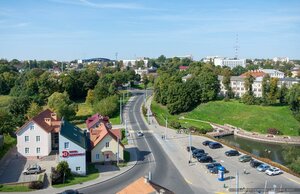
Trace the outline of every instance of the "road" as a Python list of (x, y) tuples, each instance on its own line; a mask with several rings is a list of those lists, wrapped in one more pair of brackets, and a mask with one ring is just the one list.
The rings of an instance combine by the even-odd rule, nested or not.
[(161, 146), (154, 137), (152, 133), (148, 133), (148, 129), (143, 120), (140, 113), (140, 108), (144, 100), (143, 92), (139, 91), (133, 92), (134, 100), (129, 103), (126, 108), (128, 113), (127, 115), (127, 119), (129, 122), (130, 128), (134, 131), (142, 130), (144, 133), (144, 137), (137, 137), (135, 132), (130, 135), (134, 135), (138, 153), (138, 161), (136, 165), (130, 170), (124, 174), (110, 180), (88, 187), (80, 189), (79, 190), (80, 193), (88, 194), (89, 193), (106, 193), (110, 194), (115, 193), (119, 191), (140, 177), (147, 175), (150, 171), (152, 175), (152, 181), (161, 185), (171, 190), (176, 193), (186, 193), (184, 194), (194, 193), (193, 191), (186, 182), (167, 155), (161, 147)]

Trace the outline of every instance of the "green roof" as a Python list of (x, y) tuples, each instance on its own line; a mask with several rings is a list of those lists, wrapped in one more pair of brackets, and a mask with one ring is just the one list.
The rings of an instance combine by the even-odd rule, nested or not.
[(87, 148), (87, 141), (85, 132), (78, 127), (72, 124), (65, 120), (62, 120), (60, 134), (71, 141), (85, 149)]

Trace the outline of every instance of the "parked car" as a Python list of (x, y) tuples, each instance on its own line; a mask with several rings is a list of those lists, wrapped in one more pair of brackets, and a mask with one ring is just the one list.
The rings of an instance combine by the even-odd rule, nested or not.
[(186, 149), (189, 153), (191, 148), (192, 151), (196, 149), (196, 147), (192, 146), (191, 147), (189, 146), (188, 145)]
[(140, 131), (137, 132), (138, 137), (142, 137), (144, 134)]
[[(218, 169), (219, 166), (215, 166), (215, 167), (209, 169), (209, 172), (213, 174), (217, 174), (219, 170)], [(228, 173), (229, 172), (224, 166), (225, 173)]]
[(208, 169), (216, 167), (223, 166), (219, 163), (209, 163), (211, 164), (207, 164), (206, 167)]
[(248, 155), (244, 155), (240, 157), (239, 156), (239, 161), (242, 162), (249, 162), (252, 158), (252, 157)]
[(204, 156), (207, 156), (209, 154), (205, 153), (199, 153), (201, 152), (194, 154), (193, 157), (196, 158), (200, 158)]
[(225, 154), (227, 156), (238, 156), (241, 154), (236, 150), (228, 150), (230, 151), (226, 151)]
[(251, 167), (256, 168), (263, 163), (256, 160), (252, 159), (250, 161), (250, 165)]
[(192, 154), (199, 153), (204, 153), (206, 152), (202, 149), (201, 149), (195, 148), (197, 149), (192, 150)]
[(223, 147), (222, 144), (221, 144), (217, 142), (212, 142), (210, 143), (209, 144), (209, 148), (213, 149), (222, 148)]
[(213, 160), (211, 156), (204, 156), (200, 158), (197, 158), (198, 162), (204, 163), (213, 162)]
[(25, 175), (32, 174), (37, 174), (41, 172), (41, 167), (39, 165), (35, 164), (34, 165), (30, 165), (28, 168), (23, 171), (24, 176)]
[(202, 143), (204, 146), (207, 146), (211, 143), (213, 142), (211, 141), (207, 140)]
[(259, 165), (256, 169), (261, 172), (264, 172), (270, 168), (270, 166), (266, 164), (263, 164)]
[(70, 189), (71, 190), (66, 190), (59, 194), (78, 194), (80, 193), (76, 190)]
[(270, 168), (265, 171), (267, 175), (271, 176), (278, 175), (283, 173), (279, 168), (273, 167), (271, 168)]

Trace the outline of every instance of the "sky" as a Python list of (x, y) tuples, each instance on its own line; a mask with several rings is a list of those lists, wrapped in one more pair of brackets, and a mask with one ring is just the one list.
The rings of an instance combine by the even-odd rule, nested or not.
[(238, 58), (272, 58), (277, 56), (288, 57), (292, 59), (300, 59), (300, 0), (163, 0), (19, 0), (0, 0), (0, 58), (26, 60), (32, 59), (43, 60), (69, 60), (102, 57), (115, 59), (117, 54), (117, 59), (134, 59), (138, 57), (145, 57), (156, 58), (163, 54), (168, 57), (188, 55), (193, 55), (194, 59), (200, 59), (206, 56), (212, 56), (235, 57), (235, 47), (238, 46)]

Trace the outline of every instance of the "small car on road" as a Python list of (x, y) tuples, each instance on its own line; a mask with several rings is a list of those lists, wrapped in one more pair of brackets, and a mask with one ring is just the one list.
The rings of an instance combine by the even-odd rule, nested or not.
[(238, 156), (241, 154), (236, 150), (228, 150), (230, 151), (226, 151), (225, 154), (227, 156)]
[(198, 152), (198, 153), (192, 155), (194, 159), (195, 158), (200, 158), (204, 156), (205, 156), (209, 155), (206, 153), (202, 153)]
[(32, 174), (37, 174), (41, 172), (42, 171), (40, 166), (36, 164), (32, 165), (31, 164), (28, 168), (23, 171), (24, 176), (25, 175)]
[(264, 172), (270, 168), (272, 168), (268, 165), (266, 164), (262, 164), (260, 165), (259, 165), (256, 169), (261, 172)]
[(66, 190), (59, 194), (78, 194), (80, 193), (76, 190), (70, 189), (71, 190)]
[(197, 158), (198, 162), (203, 163), (213, 162), (213, 160), (211, 156), (204, 156), (200, 158)]
[(252, 157), (248, 155), (244, 155), (240, 157), (239, 156), (239, 161), (242, 162), (249, 162), (252, 158)]
[(186, 149), (189, 153), (191, 149), (191, 151), (192, 151), (196, 149), (196, 147), (192, 146), (191, 147), (189, 146), (188, 145)]
[[(217, 174), (219, 170), (218, 169), (219, 166), (215, 166), (215, 167), (209, 169), (209, 172), (213, 174)], [(228, 173), (229, 172), (224, 166), (225, 173)]]
[(213, 142), (211, 141), (207, 140), (202, 143), (204, 146), (207, 146), (211, 143)]
[(280, 169), (275, 167), (272, 167), (270, 168), (265, 171), (267, 175), (271, 176), (278, 175), (283, 173)]
[(140, 131), (137, 132), (138, 137), (142, 137), (144, 134)]

